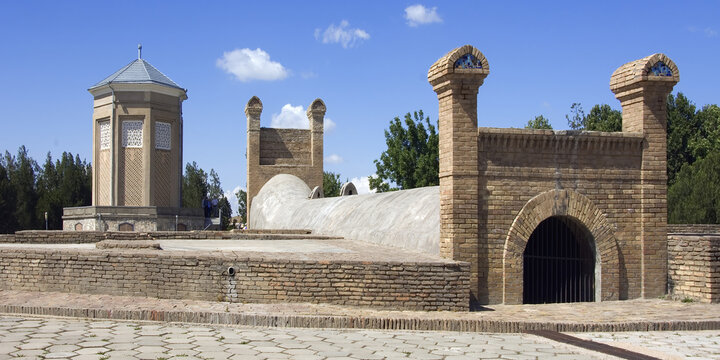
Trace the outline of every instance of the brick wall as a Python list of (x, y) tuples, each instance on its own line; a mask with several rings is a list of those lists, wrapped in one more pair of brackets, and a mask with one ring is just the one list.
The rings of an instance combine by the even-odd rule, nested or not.
[(679, 233), (682, 234), (720, 234), (720, 224), (668, 224), (668, 233), (671, 234)]
[[(550, 216), (570, 216), (582, 223), (595, 236), (595, 245), (599, 245), (608, 230), (612, 232), (604, 253), (600, 257), (601, 262), (608, 262), (603, 266), (605, 291), (599, 297), (606, 300), (640, 297), (640, 250), (638, 220), (641, 152), (643, 137), (639, 134), (479, 128), (478, 133), (479, 161), (481, 188), (486, 189), (484, 200), (480, 205), (479, 237), (481, 257), (480, 274), (484, 280), (479, 290), (480, 299), (492, 303), (522, 303), (522, 255), (531, 233), (540, 222)], [(548, 199), (526, 206), (540, 194), (549, 194)], [(514, 229), (518, 221), (524, 225), (521, 231)], [(574, 203), (560, 197), (578, 198)], [(532, 213), (522, 217), (523, 210)], [(591, 209), (590, 213), (583, 213), (584, 209)]]
[(260, 128), (260, 165), (311, 165), (311, 134), (310, 130), (294, 129), (286, 129)]
[[(676, 298), (689, 298), (703, 302), (720, 303), (720, 234), (716, 233), (712, 235), (684, 234), (675, 233), (668, 236), (668, 292)], [(717, 225), (713, 227), (717, 230)]]
[[(523, 253), (529, 237), (540, 222), (552, 216), (562, 216), (571, 219), (589, 230), (600, 266), (596, 268), (597, 300), (655, 297), (665, 293), (667, 268), (666, 141), (665, 103), (667, 95), (680, 78), (677, 67), (666, 55), (656, 54), (621, 66), (611, 75), (610, 87), (623, 107), (623, 133), (545, 131), (477, 128), (483, 119), (477, 119), (478, 88), (489, 74), (488, 61), (482, 53), (469, 44), (451, 51), (430, 67), (428, 79), (439, 98), (439, 141), (441, 220), (440, 248), (442, 256), (471, 263), (471, 293), (481, 303), (517, 303), (523, 300)], [(658, 75), (651, 69), (662, 62), (671, 73)]]
[[(127, 250), (27, 249), (11, 248), (0, 253), (0, 289), (34, 291), (46, 291), (155, 297), (162, 298), (261, 303), (294, 302), (325, 303), (395, 309), (463, 311), (468, 309), (469, 301), (467, 291), (469, 280), (468, 263), (404, 263), (382, 262), (273, 260), (258, 258), (236, 258), (226, 255), (216, 255), (166, 253), (159, 250)], [(228, 274), (228, 267), (233, 267), (237, 273), (233, 277)]]
[(290, 174), (299, 177), (312, 189), (316, 186), (323, 186), (323, 127), (326, 108), (322, 100), (316, 99), (308, 108), (307, 113), (309, 129), (284, 129), (260, 128), (260, 117), (263, 109), (262, 102), (256, 97), (252, 97), (248, 102), (245, 109), (247, 120), (247, 180), (248, 216), (251, 212), (252, 200), (266, 182), (274, 176), (280, 174)]
[(0, 234), (0, 243), (47, 243), (51, 244), (72, 243), (93, 243), (105, 240), (146, 240), (169, 239), (215, 240), (220, 239), (246, 239), (261, 240), (284, 239), (288, 240), (297, 239), (327, 239), (332, 237), (312, 235), (306, 230), (244, 230), (222, 231), (183, 231), (179, 232), (171, 231), (135, 232), (67, 231), (52, 230), (48, 231), (40, 230), (19, 231), (14, 234)]

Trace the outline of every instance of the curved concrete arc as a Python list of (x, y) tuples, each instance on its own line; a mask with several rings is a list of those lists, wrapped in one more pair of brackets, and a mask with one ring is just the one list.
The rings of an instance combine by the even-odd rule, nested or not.
[(313, 199), (308, 199), (311, 189), (297, 176), (281, 174), (273, 177), (267, 182), (252, 201), (249, 228), (254, 229), (310, 229), (316, 234), (341, 236), (347, 239), (358, 240), (419, 251), (432, 254), (439, 254), (440, 213), (439, 204), (439, 187), (428, 187), (376, 194)]

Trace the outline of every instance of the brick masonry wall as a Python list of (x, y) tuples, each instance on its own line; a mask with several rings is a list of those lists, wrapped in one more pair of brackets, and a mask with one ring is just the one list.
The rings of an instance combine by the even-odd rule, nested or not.
[(668, 292), (675, 297), (684, 298), (688, 297), (703, 302), (720, 303), (720, 234), (711, 235), (683, 234), (674, 233), (668, 236)]
[[(525, 242), (540, 220), (552, 215), (570, 215), (583, 220), (597, 217), (606, 221), (614, 236), (620, 251), (620, 257), (610, 249), (602, 257), (615, 257), (620, 269), (602, 269), (619, 278), (619, 289), (609, 289), (610, 293), (601, 295), (604, 299), (640, 297), (640, 252), (638, 220), (641, 150), (642, 136), (638, 134), (579, 132), (557, 132), (541, 130), (499, 129), (480, 128), (478, 132), (480, 186), (485, 192), (480, 200), (479, 243), (480, 300), (489, 303), (511, 303), (522, 302), (522, 278), (522, 272), (505, 278), (510, 255), (505, 252), (516, 248), (506, 244), (509, 232), (522, 209), (539, 194), (559, 190), (558, 194), (573, 193), (586, 200), (587, 204), (572, 207), (573, 202), (563, 201), (542, 202), (534, 211), (536, 215), (525, 218)], [(583, 214), (583, 208), (594, 207), (600, 214)], [(516, 249), (521, 259), (525, 244), (520, 244)], [(514, 285), (503, 289), (504, 281)], [(602, 234), (595, 234), (597, 242)], [(586, 227), (592, 226), (589, 219)]]
[(310, 154), (311, 146), (311, 135), (310, 130), (294, 129), (286, 129), (260, 128), (260, 165), (311, 165), (311, 158)]
[[(468, 311), (469, 264), (379, 262), (272, 260), (257, 258), (237, 258), (226, 255), (215, 255), (166, 253), (160, 250), (128, 250), (24, 249), (14, 248), (0, 253), (0, 289), (12, 290), (45, 291), (154, 297), (160, 298), (261, 303), (294, 302), (324, 303), (394, 309)], [(228, 274), (228, 267), (233, 267), (237, 273), (233, 277)]]
[(668, 224), (668, 233), (671, 234), (720, 234), (720, 224)]
[(310, 104), (307, 113), (310, 130), (261, 128), (260, 119), (263, 107), (259, 98), (253, 97), (248, 102), (245, 109), (247, 121), (247, 180), (248, 216), (251, 212), (252, 201), (265, 183), (274, 176), (280, 174), (290, 174), (299, 177), (312, 189), (317, 186), (323, 187), (323, 127), (326, 108), (322, 100), (317, 99)]
[(302, 239), (327, 239), (332, 237), (312, 235), (306, 230), (245, 230), (223, 231), (183, 231), (179, 232), (171, 231), (136, 232), (114, 232), (88, 231), (27, 230), (19, 231), (14, 234), (0, 234), (0, 243), (93, 243), (105, 240), (129, 240), (188, 239), (196, 240), (241, 239), (266, 240), (281, 239), (285, 240)]

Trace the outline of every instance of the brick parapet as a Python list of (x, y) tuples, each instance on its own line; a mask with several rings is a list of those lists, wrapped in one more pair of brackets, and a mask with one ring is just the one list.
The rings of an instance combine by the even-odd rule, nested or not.
[[(159, 298), (261, 303), (298, 302), (323, 303), (394, 309), (463, 311), (468, 309), (469, 263), (333, 261), (313, 261), (236, 257), (227, 253), (210, 255), (193, 253), (166, 252), (154, 250), (130, 250), (30, 249), (12, 248), (0, 254), (0, 288), (7, 290), (42, 291), (155, 297)], [(233, 277), (228, 272), (230, 266), (236, 271)]]
[(645, 137), (643, 133), (580, 131), (565, 130), (561, 131), (528, 129), (482, 128), (478, 129), (478, 141), (484, 147), (509, 152), (524, 152), (565, 153), (571, 151), (586, 153), (590, 152), (594, 154), (637, 154), (642, 148)]

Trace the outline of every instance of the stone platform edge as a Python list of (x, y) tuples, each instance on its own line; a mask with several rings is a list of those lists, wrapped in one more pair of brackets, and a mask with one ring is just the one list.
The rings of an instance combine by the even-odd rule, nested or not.
[(627, 322), (599, 322), (593, 323), (510, 321), (474, 319), (430, 319), (382, 317), (313, 315), (277, 315), (218, 312), (199, 312), (152, 310), (123, 310), (84, 308), (30, 306), (0, 304), (0, 314), (11, 315), (22, 314), (26, 315), (133, 321), (150, 321), (178, 323), (272, 327), (311, 328), (433, 331), (476, 332), (499, 333), (520, 333), (528, 331), (545, 330), (560, 332), (616, 332), (639, 331), (683, 331), (720, 330), (720, 320), (631, 321)]

